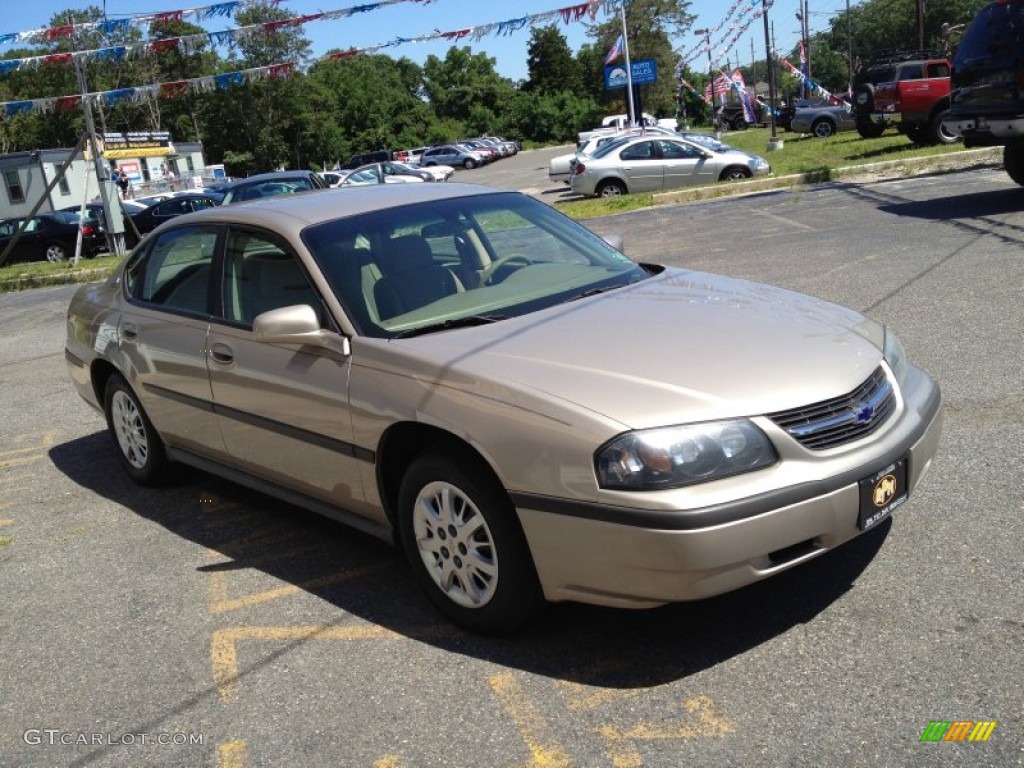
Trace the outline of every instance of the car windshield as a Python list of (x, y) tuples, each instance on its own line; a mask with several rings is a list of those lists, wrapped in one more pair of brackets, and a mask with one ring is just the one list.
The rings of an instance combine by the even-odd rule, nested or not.
[(514, 192), (443, 199), (372, 212), (312, 226), (301, 233), (304, 241), (361, 334), (383, 338), (410, 335), (418, 329), (441, 330), (462, 325), (470, 318), (492, 320), (535, 312), (590, 292), (623, 286), (646, 277), (649, 273), (597, 236), (545, 204)]
[(708, 134), (695, 134), (690, 133), (686, 134), (680, 134), (680, 137), (688, 141), (717, 152), (726, 152), (734, 149), (732, 146), (722, 142), (712, 135)]

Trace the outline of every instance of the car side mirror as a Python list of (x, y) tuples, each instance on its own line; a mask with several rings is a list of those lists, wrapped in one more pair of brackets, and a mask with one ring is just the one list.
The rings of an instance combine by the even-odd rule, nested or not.
[(339, 346), (343, 354), (350, 355), (350, 348), (348, 339), (332, 332), (322, 329), (315, 310), (309, 305), (294, 305), (271, 310), (257, 315), (253, 321), (253, 330), (256, 340), (265, 343), (277, 343), (307, 345), (327, 348)]
[(621, 253), (625, 253), (623, 237), (618, 234), (610, 234), (602, 238), (606, 243)]

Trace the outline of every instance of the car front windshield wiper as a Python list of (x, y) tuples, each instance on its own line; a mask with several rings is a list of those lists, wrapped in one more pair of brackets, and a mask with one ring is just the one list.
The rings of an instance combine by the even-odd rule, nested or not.
[(440, 322), (408, 329), (395, 334), (392, 339), (408, 338), (453, 329), (483, 325), (507, 319), (506, 315), (480, 314), (451, 319)]
[(633, 284), (644, 278), (638, 278), (625, 283), (619, 283), (612, 285), (592, 288), (573, 295), (565, 299), (563, 303), (571, 302), (607, 292)]

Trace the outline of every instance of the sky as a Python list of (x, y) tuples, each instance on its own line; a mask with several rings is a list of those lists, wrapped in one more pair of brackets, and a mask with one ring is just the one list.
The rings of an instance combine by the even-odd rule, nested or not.
[[(520, 0), (492, 3), (475, 0), (433, 0), (429, 2), (401, 2), (343, 19), (305, 23), (304, 31), (311, 42), (314, 56), (322, 56), (332, 49), (363, 48), (394, 40), (503, 22), (578, 4), (581, 0)], [(104, 8), (110, 20), (132, 15), (172, 11), (211, 5), (221, 0), (36, 0), (32, 2), (5, 0), (5, 10), (0, 19), (0, 35), (48, 27), (53, 15), (70, 7), (81, 8), (91, 4)], [(500, 75), (516, 80), (526, 78), (529, 25), (505, 37), (492, 33), (476, 41), (466, 38), (453, 44), (465, 45), (496, 59), (496, 68)], [(794, 16), (802, 0), (776, 0), (768, 15), (775, 29), (777, 49), (785, 53), (795, 46), (799, 36), (799, 23)], [(282, 0), (279, 6), (298, 16), (372, 4), (375, 0)], [(453, 43), (443, 40), (405, 44), (385, 49), (381, 53), (422, 63), (430, 54), (443, 58)], [(693, 29), (718, 26), (736, 0), (691, 0), (690, 12), (697, 16)], [(729, 55), (731, 63), (750, 64), (752, 39), (756, 58), (764, 58), (764, 25), (758, 18)], [(829, 18), (844, 10), (846, 0), (803, 0), (808, 3), (812, 31), (827, 28)], [(564, 23), (557, 21), (573, 52), (588, 41), (584, 22)], [(688, 51), (701, 42), (697, 35), (673, 41), (678, 51)], [(231, 28), (230, 19), (218, 19), (204, 26), (210, 32)], [(0, 43), (0, 54), (14, 46)], [(706, 53), (702, 51), (698, 61), (706, 62)], [(597, 20), (606, 18), (603, 10)]]

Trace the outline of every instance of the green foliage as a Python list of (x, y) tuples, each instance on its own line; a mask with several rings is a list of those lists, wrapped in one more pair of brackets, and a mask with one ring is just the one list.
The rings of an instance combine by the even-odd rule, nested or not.
[(552, 25), (541, 28), (534, 28), (531, 32), (527, 61), (529, 76), (523, 87), (525, 91), (549, 94), (565, 91), (578, 94), (582, 84), (580, 64), (572, 55), (566, 39), (556, 26)]

